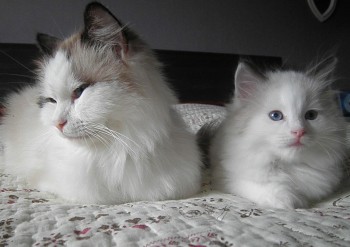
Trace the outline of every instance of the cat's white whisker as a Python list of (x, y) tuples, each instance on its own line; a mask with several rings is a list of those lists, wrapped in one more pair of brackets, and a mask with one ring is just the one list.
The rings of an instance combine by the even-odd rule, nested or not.
[(135, 150), (125, 141), (122, 139), (119, 133), (108, 128), (104, 126), (100, 125), (92, 125), (96, 131), (98, 131), (101, 133), (108, 135), (113, 138), (113, 139), (117, 141), (129, 151), (133, 154), (131, 155), (135, 155), (137, 154)]
[(111, 136), (120, 138), (124, 138), (128, 141), (130, 141), (134, 145), (139, 148), (141, 148), (138, 143), (137, 143), (130, 138), (117, 131), (111, 129), (103, 125), (99, 124), (98, 125), (94, 124), (96, 125), (92, 125), (98, 129), (105, 131), (111, 135)]
[(23, 67), (25, 69), (34, 74), (36, 74), (35, 71), (32, 70), (26, 66), (22, 63), (20, 62), (16, 59), (5, 52), (1, 50), (0, 49), (0, 53), (1, 53), (9, 58), (15, 62), (19, 65)]
[(84, 126), (85, 128), (84, 129), (87, 134), (89, 138), (92, 142), (95, 147), (95, 150), (97, 150), (97, 148), (94, 142), (93, 143), (93, 138), (91, 137), (93, 137), (100, 141), (106, 148), (110, 148), (110, 145), (107, 144), (109, 144), (108, 141), (93, 130), (91, 130), (85, 126)]
[[(19, 74), (11, 73), (0, 73), (0, 75), (14, 76), (26, 78), (30, 79), (34, 79), (36, 77), (32, 76)], [(15, 84), (19, 82), (11, 81), (10, 82), (6, 82), (6, 83)]]

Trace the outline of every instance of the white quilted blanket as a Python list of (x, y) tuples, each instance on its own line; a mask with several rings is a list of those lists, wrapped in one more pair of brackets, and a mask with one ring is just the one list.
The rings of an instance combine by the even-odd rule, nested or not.
[[(52, 195), (28, 188), (21, 188), (13, 177), (0, 173), (0, 246), (143, 246), (148, 247), (199, 246), (350, 246), (350, 183), (343, 185), (343, 189), (331, 198), (314, 206), (310, 209), (286, 210), (270, 210), (258, 208), (255, 204), (237, 196), (217, 192), (210, 189), (210, 181), (209, 176), (204, 182), (202, 192), (192, 198), (177, 201), (145, 202), (130, 203), (112, 206), (100, 205), (69, 205), (60, 201)], [(216, 118), (222, 118), (224, 114), (223, 108), (205, 105), (194, 105), (188, 104), (175, 107), (181, 112), (191, 131), (195, 132), (206, 122)]]

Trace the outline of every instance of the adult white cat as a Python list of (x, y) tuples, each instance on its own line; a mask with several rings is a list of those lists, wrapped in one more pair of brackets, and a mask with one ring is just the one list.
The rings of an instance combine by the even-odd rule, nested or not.
[(7, 172), (26, 178), (30, 185), (41, 190), (52, 192), (69, 201), (81, 203), (120, 203), (139, 200), (158, 200), (183, 198), (198, 192), (200, 185), (200, 155), (193, 136), (186, 131), (181, 119), (172, 109), (171, 105), (177, 103), (177, 99), (164, 80), (160, 71), (160, 65), (151, 51), (138, 37), (120, 23), (105, 7), (98, 3), (91, 3), (86, 7), (84, 19), (85, 23), (84, 30), (62, 41), (44, 34), (38, 35), (39, 45), (46, 54), (39, 63), (37, 86), (27, 88), (9, 97), (5, 116), (2, 122), (2, 140), (5, 146), (4, 152), (5, 168)]
[(245, 197), (265, 207), (284, 208), (296, 208), (308, 206), (311, 201), (318, 200), (332, 192), (340, 182), (343, 175), (343, 168), (342, 163), (345, 153), (345, 124), (335, 101), (335, 95), (329, 88), (332, 81), (331, 76), (336, 64), (336, 58), (329, 57), (305, 72), (290, 70), (283, 70), (270, 71), (263, 74), (259, 73), (246, 63), (240, 63), (237, 69), (235, 77), (235, 93), (233, 102), (228, 108), (228, 116), (219, 128), (211, 146), (210, 153), (214, 176), (214, 183), (217, 189)]

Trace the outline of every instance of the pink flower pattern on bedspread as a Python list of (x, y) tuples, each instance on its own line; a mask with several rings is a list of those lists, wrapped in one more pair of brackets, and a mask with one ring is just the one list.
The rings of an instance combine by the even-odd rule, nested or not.
[[(343, 189), (333, 196), (309, 209), (285, 210), (273, 210), (258, 208), (255, 204), (237, 196), (221, 193), (211, 189), (209, 171), (205, 171), (206, 176), (203, 182), (202, 192), (194, 197), (176, 201), (144, 202), (127, 203), (120, 205), (71, 205), (61, 201), (53, 195), (29, 188), (20, 187), (16, 178), (5, 174), (0, 174), (0, 246), (115, 246), (133, 246), (156, 247), (190, 246), (194, 247), (213, 246), (350, 246), (350, 183), (344, 184)], [(176, 108), (184, 115), (184, 119), (194, 132), (206, 121), (223, 116), (224, 112), (222, 108), (202, 105), (181, 105)]]

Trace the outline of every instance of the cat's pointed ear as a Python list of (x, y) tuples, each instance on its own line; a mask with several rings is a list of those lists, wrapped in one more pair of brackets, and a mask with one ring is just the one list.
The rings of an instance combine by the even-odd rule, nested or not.
[(334, 55), (329, 55), (324, 57), (317, 62), (311, 65), (307, 71), (308, 75), (313, 77), (317, 80), (322, 83), (326, 86), (330, 86), (328, 85), (333, 82), (333, 76), (338, 60)]
[(40, 49), (43, 53), (48, 55), (52, 55), (61, 41), (61, 40), (55, 37), (48, 35), (49, 34), (38, 33), (36, 37), (38, 45)]
[(244, 62), (240, 62), (236, 70), (235, 77), (235, 98), (247, 98), (254, 94), (255, 91), (259, 82), (263, 80), (263, 77), (253, 70), (248, 64)]
[(91, 2), (86, 8), (84, 14), (84, 20), (85, 26), (83, 34), (83, 40), (93, 43), (99, 43), (105, 45), (109, 45), (113, 47), (119, 57), (123, 58), (128, 50), (128, 44), (126, 36), (124, 32), (124, 28), (119, 20), (105, 7), (101, 4), (96, 2)]

